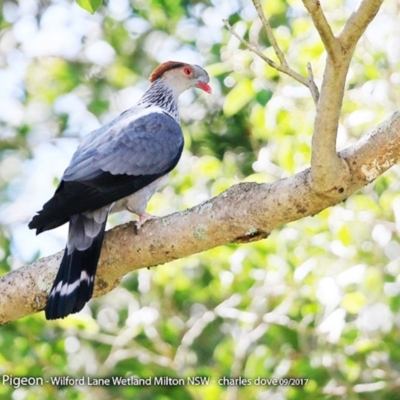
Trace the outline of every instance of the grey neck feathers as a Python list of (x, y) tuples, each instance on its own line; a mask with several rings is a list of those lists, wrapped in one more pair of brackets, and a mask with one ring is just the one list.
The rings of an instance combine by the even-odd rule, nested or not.
[(143, 96), (137, 105), (147, 108), (153, 106), (157, 106), (163, 109), (169, 113), (178, 123), (179, 121), (179, 117), (177, 105), (177, 101), (172, 90), (169, 87), (162, 79), (158, 79), (154, 82), (153, 82), (149, 88)]

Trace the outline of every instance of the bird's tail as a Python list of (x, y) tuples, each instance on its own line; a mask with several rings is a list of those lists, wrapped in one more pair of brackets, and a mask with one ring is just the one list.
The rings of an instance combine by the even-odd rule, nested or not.
[(94, 211), (70, 217), (69, 234), (68, 242), (55, 280), (45, 309), (45, 315), (48, 320), (67, 317), (68, 314), (79, 312), (90, 299), (92, 297), (94, 285), (94, 279), (101, 250), (108, 213), (108, 207)]

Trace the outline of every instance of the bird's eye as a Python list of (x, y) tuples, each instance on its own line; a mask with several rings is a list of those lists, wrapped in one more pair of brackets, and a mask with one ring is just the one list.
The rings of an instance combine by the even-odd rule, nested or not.
[(183, 70), (183, 71), (186, 76), (190, 76), (192, 74), (192, 70), (188, 67), (185, 67)]

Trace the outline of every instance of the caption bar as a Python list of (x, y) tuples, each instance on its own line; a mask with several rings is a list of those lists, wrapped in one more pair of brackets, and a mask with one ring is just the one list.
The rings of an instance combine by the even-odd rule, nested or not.
[(247, 386), (251, 385), (262, 386), (304, 386), (308, 383), (309, 379), (303, 378), (264, 378), (260, 377), (254, 378), (246, 378), (240, 377), (234, 378), (226, 377), (222, 377), (218, 379), (213, 379), (209, 377), (199, 376), (195, 376), (184, 378), (174, 378), (165, 376), (144, 378), (132, 377), (118, 377), (102, 378), (86, 377), (74, 378), (67, 376), (61, 376), (51, 377), (47, 379), (40, 377), (19, 377), (3, 374), (1, 380), (2, 384), (11, 386), (16, 389), (25, 386), (42, 386), (48, 384), (55, 386), (151, 386), (184, 386), (188, 385), (197, 386), (213, 384), (217, 384), (220, 386)]

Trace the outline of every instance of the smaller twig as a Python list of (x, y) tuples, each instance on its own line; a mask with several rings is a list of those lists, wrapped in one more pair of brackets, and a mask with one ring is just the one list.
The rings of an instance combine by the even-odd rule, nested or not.
[(280, 66), (273, 61), (262, 53), (258, 46), (252, 44), (247, 41), (238, 34), (237, 33), (229, 23), (228, 21), (224, 19), (223, 22), (230, 32), (233, 35), (249, 50), (253, 52), (263, 59), (269, 65), (273, 68), (279, 70)]
[[(258, 45), (254, 45), (250, 43), (240, 36), (232, 27), (227, 20), (223, 20), (225, 25), (232, 35), (236, 37), (246, 48), (256, 54), (266, 62), (270, 66), (280, 72), (287, 74), (300, 83), (308, 87), (312, 95), (315, 104), (317, 104), (319, 96), (319, 92), (317, 87), (313, 79), (312, 75), (307, 78), (303, 76), (291, 69), (285, 61), (284, 64), (279, 65), (272, 60), (264, 54), (262, 52)], [(283, 54), (282, 52), (283, 61), (285, 60)]]
[(311, 92), (315, 105), (317, 106), (319, 99), (319, 92), (318, 88), (315, 83), (312, 69), (310, 61), (309, 63), (308, 61), (307, 65), (309, 88)]
[(253, 0), (253, 3), (255, 7), (261, 21), (264, 27), (267, 34), (267, 36), (275, 52), (282, 66), (283, 65), (287, 65), (287, 63), (283, 53), (280, 48), (276, 40), (271, 27), (262, 9), (262, 7), (259, 1), (260, 0)]
[(309, 13), (322, 41), (327, 52), (329, 57), (335, 62), (338, 55), (340, 55), (340, 42), (334, 35), (329, 24), (321, 7), (319, 0), (303, 0), (303, 3)]

